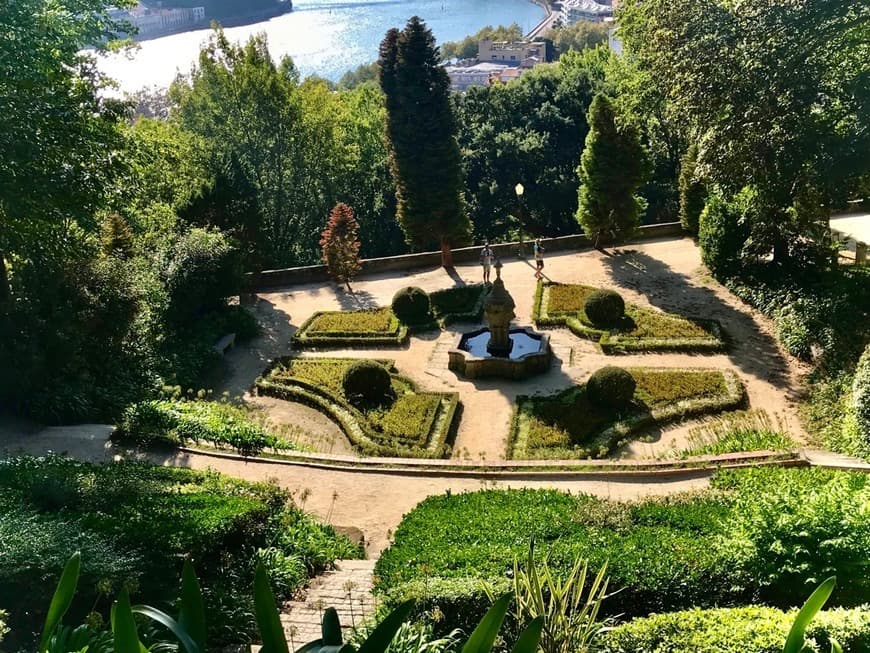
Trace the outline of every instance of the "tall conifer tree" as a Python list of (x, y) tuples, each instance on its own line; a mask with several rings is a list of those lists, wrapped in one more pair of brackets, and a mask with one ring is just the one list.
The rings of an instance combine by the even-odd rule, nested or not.
[(598, 94), (593, 100), (588, 115), (589, 128), (578, 172), (580, 179), (579, 204), (577, 219), (586, 234), (597, 246), (602, 235), (617, 237), (629, 235), (638, 226), (639, 218), (645, 207), (645, 202), (635, 194), (640, 186), (646, 169), (644, 154), (636, 133), (629, 125), (619, 129), (616, 123), (615, 111), (611, 102), (606, 96)]
[(449, 98), (449, 78), (439, 62), (439, 54), (432, 33), (416, 15), (409, 20), (404, 30), (390, 29), (380, 47), (379, 80), (385, 95), (387, 112), (387, 134), (391, 170), (397, 189), (397, 218), (409, 244), (418, 248), (436, 244), (441, 246), (443, 267), (452, 267), (451, 247), (465, 240), (471, 231), (462, 196), (462, 177), (460, 153), (456, 137), (457, 129)]

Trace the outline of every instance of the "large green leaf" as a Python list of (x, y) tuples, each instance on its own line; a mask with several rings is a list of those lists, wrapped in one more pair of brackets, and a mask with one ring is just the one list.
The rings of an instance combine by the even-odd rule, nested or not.
[(798, 613), (792, 626), (783, 649), (783, 653), (799, 653), (803, 650), (805, 642), (805, 633), (809, 624), (829, 598), (836, 584), (836, 577), (829, 577), (812, 593)]
[(187, 651), (189, 653), (201, 653), (202, 649), (198, 645), (191, 636), (180, 624), (167, 614), (150, 606), (139, 605), (131, 607), (134, 613), (142, 614), (163, 625), (172, 632)]
[(273, 593), (270, 584), (268, 576), (263, 566), (260, 562), (256, 567), (254, 587), (255, 614), (263, 644), (262, 653), (289, 653), (288, 647)]
[(205, 609), (199, 582), (193, 567), (189, 560), (185, 560), (182, 573), (181, 600), (181, 605), (178, 622), (185, 631), (194, 640), (201, 651), (205, 651), (207, 636), (205, 613)]
[(544, 616), (539, 616), (532, 620), (523, 631), (512, 649), (511, 653), (536, 653), (540, 641), (544, 623)]
[(409, 616), (414, 604), (414, 601), (407, 601), (396, 608), (378, 625), (360, 646), (357, 653), (382, 653), (386, 651), (399, 629)]
[(513, 596), (510, 592), (500, 597), (487, 612), (475, 629), (463, 647), (462, 653), (490, 653), (502, 624)]
[(139, 641), (134, 617), (126, 588), (121, 592), (112, 609), (112, 629), (114, 637), (115, 653), (140, 653), (142, 646)]
[(70, 606), (76, 590), (81, 564), (81, 557), (80, 552), (75, 552), (66, 564), (51, 601), (39, 644), (39, 652), (47, 650), (50, 638)]

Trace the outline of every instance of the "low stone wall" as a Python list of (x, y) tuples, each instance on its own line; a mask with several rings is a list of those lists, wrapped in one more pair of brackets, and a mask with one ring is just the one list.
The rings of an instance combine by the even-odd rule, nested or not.
[[(316, 265), (263, 271), (258, 274), (250, 273), (246, 276), (249, 290), (254, 292), (299, 284), (329, 281), (326, 265)], [(439, 267), (441, 262), (441, 251), (436, 251), (362, 260), (361, 275), (376, 273)], [(566, 236), (543, 239), (542, 243), (547, 253), (584, 249), (592, 245), (584, 233)], [(657, 238), (684, 236), (680, 223), (676, 222), (641, 226), (638, 237), (632, 242)], [(477, 245), (453, 250), (454, 263), (477, 263), (482, 245)], [(495, 244), (491, 246), (497, 256), (506, 258), (516, 254), (518, 242)], [(524, 246), (527, 255), (531, 256), (532, 243), (527, 241)]]

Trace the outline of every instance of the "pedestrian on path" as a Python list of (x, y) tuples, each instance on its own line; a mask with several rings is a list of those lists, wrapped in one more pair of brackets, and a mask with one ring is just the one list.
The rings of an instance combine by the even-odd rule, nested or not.
[(539, 280), (543, 279), (543, 272), (544, 262), (543, 257), (544, 249), (541, 243), (541, 238), (536, 238), (534, 245), (534, 254), (536, 265), (535, 278)]
[(486, 241), (480, 255), (480, 260), (483, 270), (483, 278), (484, 284), (489, 285), (490, 283), (490, 274), (494, 259), (494, 252), (490, 247), (488, 241)]

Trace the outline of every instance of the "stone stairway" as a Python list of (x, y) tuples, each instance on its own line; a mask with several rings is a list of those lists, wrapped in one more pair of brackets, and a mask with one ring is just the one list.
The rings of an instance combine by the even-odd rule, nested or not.
[(371, 593), (375, 560), (341, 560), (336, 562), (336, 569), (325, 573), (311, 581), (303, 599), (285, 604), (281, 617), (288, 643), (293, 652), (310, 641), (320, 638), (322, 613), (329, 607), (336, 608), (341, 623), (345, 632), (374, 612), (375, 604)]

